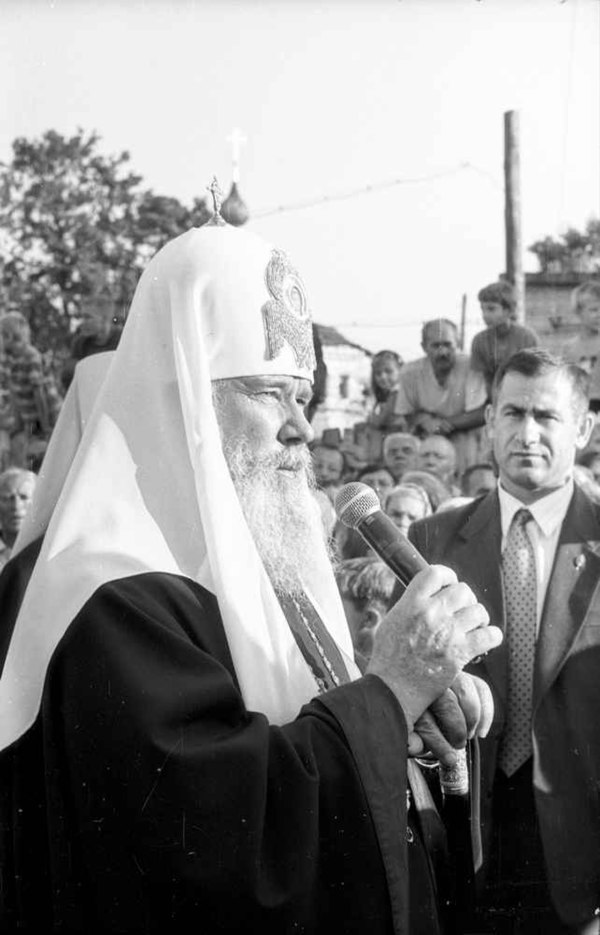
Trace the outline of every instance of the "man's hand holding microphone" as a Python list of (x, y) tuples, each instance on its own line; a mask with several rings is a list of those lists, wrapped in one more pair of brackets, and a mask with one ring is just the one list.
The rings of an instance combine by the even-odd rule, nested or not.
[(416, 756), (428, 749), (446, 766), (454, 765), (457, 749), (465, 745), (467, 738), (486, 735), (494, 715), (490, 688), (481, 680), (462, 671), (471, 660), (498, 646), (502, 640), (502, 630), (489, 624), (488, 613), (467, 585), (458, 581), (454, 572), (444, 566), (429, 566), (421, 556), (381, 510), (376, 494), (364, 484), (352, 483), (341, 489), (336, 499), (336, 510), (341, 520), (359, 532), (402, 582), (410, 582), (401, 598), (388, 613), (376, 631), (367, 672), (379, 676), (394, 694), (403, 708), (410, 735), (409, 752)]

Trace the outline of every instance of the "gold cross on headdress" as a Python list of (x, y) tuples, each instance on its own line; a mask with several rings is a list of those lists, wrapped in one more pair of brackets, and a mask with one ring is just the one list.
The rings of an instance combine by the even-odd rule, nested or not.
[(218, 226), (222, 226), (226, 223), (220, 214), (223, 201), (223, 192), (219, 185), (216, 176), (213, 177), (211, 184), (207, 186), (207, 190), (211, 193), (213, 200), (213, 214), (211, 218), (207, 223), (209, 225)]

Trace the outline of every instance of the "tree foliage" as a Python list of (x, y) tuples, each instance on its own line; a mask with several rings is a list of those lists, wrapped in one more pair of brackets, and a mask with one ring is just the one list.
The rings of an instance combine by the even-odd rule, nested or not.
[(197, 198), (190, 209), (175, 198), (159, 195), (143, 187), (142, 178), (131, 170), (128, 152), (110, 156), (99, 153), (99, 135), (80, 130), (69, 139), (50, 129), (39, 139), (18, 138), (12, 144), (12, 160), (0, 164), (0, 311), (13, 308), (23, 312), (30, 321), (35, 343), (44, 350), (65, 348), (83, 302), (108, 291), (114, 301), (115, 317), (124, 319), (140, 273), (151, 256), (170, 238), (204, 222), (210, 216), (204, 200)]
[(547, 237), (532, 244), (528, 249), (536, 255), (542, 272), (553, 273), (588, 273), (592, 274), (600, 272), (600, 219), (592, 218), (588, 222), (583, 232), (570, 227), (560, 238)]

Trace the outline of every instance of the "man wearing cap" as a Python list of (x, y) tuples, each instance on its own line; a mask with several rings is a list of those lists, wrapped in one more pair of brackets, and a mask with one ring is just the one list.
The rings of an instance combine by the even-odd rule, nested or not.
[[(13, 634), (0, 682), (0, 740), (15, 760), (11, 843), (3, 852), (7, 926), (57, 932), (437, 932), (432, 892), (415, 884), (428, 879), (427, 860), (407, 816), (407, 737), (425, 710), (446, 691), (467, 661), (498, 644), (500, 636), (469, 589), (441, 566), (420, 575), (380, 626), (367, 676), (359, 674), (308, 479), (310, 428), (304, 416), (314, 364), (310, 314), (303, 282), (287, 257), (252, 234), (223, 226), (216, 214), (214, 223), (180, 236), (159, 252), (141, 278), (124, 333), (56, 505)], [(472, 730), (487, 721), (477, 689), (463, 681)]]

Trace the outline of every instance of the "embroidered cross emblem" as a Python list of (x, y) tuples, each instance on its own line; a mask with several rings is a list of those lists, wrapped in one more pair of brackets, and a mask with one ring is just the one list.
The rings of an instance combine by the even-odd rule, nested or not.
[(312, 332), (312, 322), (304, 285), (300, 276), (283, 251), (273, 250), (265, 275), (267, 288), (272, 298), (262, 307), (267, 341), (267, 359), (274, 359), (281, 351), (285, 342), (291, 347), (298, 367), (314, 370), (316, 365)]

